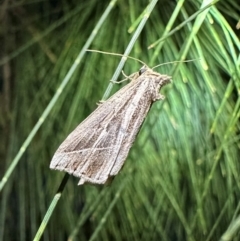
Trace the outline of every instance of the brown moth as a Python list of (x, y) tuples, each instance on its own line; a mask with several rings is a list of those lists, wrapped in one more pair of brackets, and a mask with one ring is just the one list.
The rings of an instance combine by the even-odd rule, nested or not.
[(95, 111), (76, 127), (59, 147), (53, 157), (49, 168), (68, 172), (68, 173), (80, 178), (79, 185), (86, 183), (99, 184), (104, 184), (120, 171), (126, 159), (130, 149), (153, 102), (164, 99), (163, 95), (159, 94), (161, 87), (171, 82), (171, 77), (166, 75), (159, 74), (146, 66), (143, 66), (138, 72), (130, 76), (131, 82), (122, 88), (107, 100), (99, 105)]

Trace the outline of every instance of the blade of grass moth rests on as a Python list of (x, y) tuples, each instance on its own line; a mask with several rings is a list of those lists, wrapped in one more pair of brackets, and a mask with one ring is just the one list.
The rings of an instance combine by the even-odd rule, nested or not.
[(55, 169), (66, 172), (80, 178), (79, 185), (85, 183), (100, 184), (104, 184), (120, 171), (126, 159), (130, 149), (143, 122), (153, 102), (164, 99), (164, 96), (159, 93), (161, 87), (172, 81), (170, 76), (160, 74), (145, 66), (143, 66), (139, 71), (130, 77), (131, 81), (107, 100), (99, 105), (96, 110), (81, 123), (69, 135), (59, 147), (53, 157), (50, 166), (51, 169)]

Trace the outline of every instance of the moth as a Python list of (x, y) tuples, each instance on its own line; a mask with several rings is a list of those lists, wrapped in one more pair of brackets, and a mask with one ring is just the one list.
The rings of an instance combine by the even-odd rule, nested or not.
[(128, 155), (130, 149), (153, 102), (164, 99), (164, 96), (159, 93), (161, 87), (171, 82), (171, 77), (155, 72), (147, 66), (143, 66), (140, 70), (129, 77), (131, 81), (103, 103), (100, 103), (96, 110), (91, 114), (73, 130), (58, 148), (53, 157), (50, 164), (50, 168), (66, 172), (80, 178), (78, 185), (86, 183), (97, 184), (104, 184), (118, 174), (122, 167)]

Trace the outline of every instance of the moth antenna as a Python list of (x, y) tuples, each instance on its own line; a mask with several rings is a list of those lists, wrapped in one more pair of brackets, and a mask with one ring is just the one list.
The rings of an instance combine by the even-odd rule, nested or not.
[(120, 56), (122, 57), (131, 59), (136, 61), (142, 64), (147, 66), (148, 68), (148, 65), (142, 61), (136, 58), (129, 56), (117, 53), (114, 53), (102, 51), (96, 50), (88, 49), (85, 51), (92, 52), (100, 53), (104, 54), (116, 56)]
[[(128, 58), (136, 61), (144, 65), (149, 68), (149, 66), (144, 62), (138, 59), (131, 56), (123, 55), (123, 54), (107, 52), (103, 51), (88, 49), (85, 51), (92, 52), (101, 53), (103, 54), (116, 56), (120, 56), (124, 58)], [(181, 63), (192, 62), (198, 60), (202, 60), (199, 58), (195, 59), (189, 60), (176, 61), (173, 61), (164, 63), (157, 65), (150, 69), (154, 69), (160, 66), (166, 65), (168, 64)]]
[(187, 60), (177, 61), (173, 61), (160, 64), (153, 67), (152, 69), (154, 69), (160, 66), (169, 64), (180, 63), (192, 62), (197, 60), (201, 60), (201, 58), (196, 58), (198, 59)]

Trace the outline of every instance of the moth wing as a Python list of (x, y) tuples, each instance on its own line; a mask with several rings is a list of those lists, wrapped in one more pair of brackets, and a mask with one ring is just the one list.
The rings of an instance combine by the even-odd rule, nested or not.
[(79, 184), (83, 184), (85, 182), (101, 184), (106, 183), (109, 178), (116, 175), (120, 170), (123, 165), (125, 160), (145, 117), (148, 112), (152, 102), (152, 97), (149, 93), (149, 85), (148, 81), (142, 81), (140, 77), (138, 81), (131, 82), (120, 90), (108, 100), (102, 104), (73, 131), (60, 146), (54, 155), (49, 168), (62, 170), (81, 178)]

